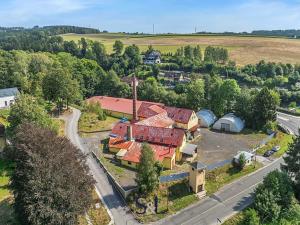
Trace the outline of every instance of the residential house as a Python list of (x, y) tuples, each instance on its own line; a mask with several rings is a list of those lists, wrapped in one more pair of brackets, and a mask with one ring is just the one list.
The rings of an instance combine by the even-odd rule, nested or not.
[(156, 64), (160, 64), (161, 62), (161, 54), (157, 51), (152, 51), (151, 53), (147, 54), (143, 57), (143, 60), (144, 64), (147, 64), (151, 65)]

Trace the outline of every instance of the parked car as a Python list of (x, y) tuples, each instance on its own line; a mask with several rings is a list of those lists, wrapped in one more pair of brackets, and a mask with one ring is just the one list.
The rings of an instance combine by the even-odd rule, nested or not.
[(266, 151), (263, 156), (266, 157), (268, 157), (274, 154), (274, 151), (270, 150), (268, 151)]
[(271, 150), (271, 151), (276, 152), (278, 152), (280, 150), (280, 146), (274, 146)]

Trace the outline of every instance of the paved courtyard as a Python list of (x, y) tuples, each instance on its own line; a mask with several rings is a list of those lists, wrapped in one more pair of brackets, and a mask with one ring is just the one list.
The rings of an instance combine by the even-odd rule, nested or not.
[(198, 160), (208, 165), (214, 163), (230, 159), (239, 151), (251, 149), (259, 144), (266, 136), (266, 135), (259, 133), (254, 133), (246, 131), (240, 134), (231, 134), (218, 132), (203, 128), (201, 128), (200, 132), (201, 136), (194, 141), (194, 144), (198, 145), (198, 155), (197, 160)]

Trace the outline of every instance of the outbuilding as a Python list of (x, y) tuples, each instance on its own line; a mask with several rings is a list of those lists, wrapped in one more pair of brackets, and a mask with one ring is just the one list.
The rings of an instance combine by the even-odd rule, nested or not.
[(227, 114), (221, 118), (213, 125), (213, 129), (228, 132), (238, 133), (240, 132), (244, 129), (245, 123), (242, 119), (236, 116), (232, 113), (228, 113), (230, 114)]
[(16, 88), (7, 88), (5, 89), (0, 89), (0, 108), (7, 108), (14, 104), (16, 98), (19, 93), (18, 89)]
[(213, 112), (211, 110), (203, 109), (196, 113), (197, 117), (198, 117), (200, 126), (203, 127), (209, 127), (214, 124), (214, 123), (217, 119), (217, 118)]
[(235, 163), (239, 164), (239, 160), (241, 155), (243, 154), (245, 157), (246, 165), (250, 165), (253, 162), (254, 158), (254, 154), (246, 151), (241, 151), (236, 155), (235, 155), (233, 159)]

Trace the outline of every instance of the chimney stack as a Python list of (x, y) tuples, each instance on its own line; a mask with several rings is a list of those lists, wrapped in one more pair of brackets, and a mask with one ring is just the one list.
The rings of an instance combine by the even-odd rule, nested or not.
[(133, 104), (133, 114), (132, 123), (134, 123), (138, 121), (137, 110), (137, 90), (136, 86), (137, 88), (137, 82), (135, 74), (133, 77), (132, 84), (132, 88)]
[(127, 127), (127, 141), (132, 141), (133, 139), (132, 129), (132, 125), (130, 123)]

